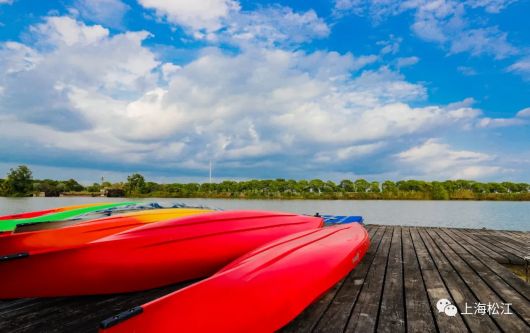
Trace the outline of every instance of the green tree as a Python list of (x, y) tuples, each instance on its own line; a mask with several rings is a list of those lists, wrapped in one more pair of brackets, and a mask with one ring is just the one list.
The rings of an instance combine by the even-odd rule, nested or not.
[(291, 192), (291, 193), (295, 192), (299, 192), (297, 190), (298, 182), (296, 180), (292, 179), (291, 179), (287, 181), (287, 190)]
[(390, 193), (397, 194), (398, 189), (397, 188), (395, 183), (391, 181), (387, 180), (382, 184), (382, 189), (383, 193)]
[(112, 187), (112, 184), (108, 181), (104, 181), (103, 183), (102, 181), (101, 187)]
[(309, 182), (306, 180), (300, 180), (298, 183), (297, 188), (297, 192), (302, 193), (306, 193), (310, 191), (310, 189)]
[(11, 169), (7, 176), (7, 185), (8, 191), (10, 195), (17, 196), (28, 196), (32, 192), (33, 186), (33, 177), (32, 172), (26, 165), (22, 165), (15, 169)]
[(87, 186), (87, 191), (90, 192), (99, 192), (101, 188), (100, 189), (100, 184), (98, 183), (93, 183), (93, 185), (92, 185), (88, 187)]
[(339, 185), (339, 187), (343, 189), (346, 192), (354, 192), (354, 183), (350, 180), (342, 180)]
[(320, 193), (324, 186), (324, 182), (322, 180), (318, 179), (314, 179), (310, 181), (308, 185), (312, 192), (316, 193)]
[(69, 179), (69, 180), (64, 182), (67, 188), (67, 191), (72, 191), (76, 192), (85, 190), (84, 189), (84, 186), (80, 184), (75, 180), (73, 179)]
[(442, 183), (437, 181), (433, 181), (432, 184), (432, 198), (435, 200), (448, 200), (449, 196), (448, 192), (446, 188)]
[(9, 190), (8, 185), (6, 180), (2, 179), (0, 179), (0, 196), (7, 196), (9, 194)]
[(131, 193), (137, 191), (141, 193), (144, 191), (145, 183), (145, 178), (140, 174), (138, 172), (127, 177), (128, 185), (128, 192)]
[(370, 186), (370, 183), (367, 181), (363, 179), (359, 179), (354, 182), (355, 187), (355, 191), (359, 193), (366, 193)]
[(338, 188), (336, 184), (332, 181), (330, 180), (326, 182), (325, 182), (322, 188), (323, 192), (328, 193), (330, 193), (337, 192)]
[(369, 189), (371, 193), (380, 193), (381, 191), (380, 186), (380, 182), (376, 181), (374, 181), (370, 184), (370, 188)]

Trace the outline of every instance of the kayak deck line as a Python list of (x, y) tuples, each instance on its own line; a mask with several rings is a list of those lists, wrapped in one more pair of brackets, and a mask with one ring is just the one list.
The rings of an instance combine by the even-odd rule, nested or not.
[[(494, 327), (497, 331), (514, 332), (526, 332), (530, 327), (530, 285), (500, 264), (509, 264), (524, 268), (522, 253), (530, 254), (523, 244), (530, 244), (530, 231), (485, 230), (461, 228), (411, 227), (365, 224), (371, 243), (370, 249), (354, 270), (320, 299), (309, 307), (290, 323), (281, 329), (278, 333), (337, 332), (373, 332), (377, 331), (408, 332), (486, 332), (488, 327)], [(104, 320), (111, 319), (129, 309), (135, 309), (190, 285), (189, 283), (181, 283), (144, 291), (121, 294), (75, 297), (0, 300), (0, 332), (73, 332), (96, 333)], [(497, 302), (502, 308), (501, 300), (505, 303), (511, 303), (510, 309), (511, 315), (459, 315), (466, 311), (465, 305), (473, 307), (475, 302), (485, 304)], [(436, 303), (443, 296), (458, 307), (458, 314), (452, 318), (437, 311)], [(208, 314), (204, 314), (204, 320), (208, 320)], [(475, 312), (472, 307), (468, 312)]]
[(29, 253), (27, 252), (21, 252), (23, 253), (18, 253), (14, 254), (4, 255), (0, 256), (0, 262), (2, 262), (19, 259), (27, 258), (29, 257)]

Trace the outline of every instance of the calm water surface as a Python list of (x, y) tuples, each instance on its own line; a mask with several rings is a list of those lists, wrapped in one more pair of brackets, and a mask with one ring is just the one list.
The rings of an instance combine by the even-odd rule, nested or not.
[[(171, 199), (163, 198), (148, 198), (137, 201), (173, 202), (181, 202), (189, 204), (217, 207), (229, 210), (234, 209), (251, 209), (281, 211), (303, 214), (313, 214), (317, 212), (321, 214), (346, 215), (362, 215), (367, 224), (374, 224), (420, 226), (431, 226), (500, 229), (530, 231), (530, 202), (438, 201), (374, 201), (282, 200), (256, 200), (222, 199), (180, 198)], [(0, 198), (0, 216), (4, 215), (86, 203), (101, 202), (119, 202), (134, 201), (134, 199), (126, 198), (59, 197), (61, 198)]]

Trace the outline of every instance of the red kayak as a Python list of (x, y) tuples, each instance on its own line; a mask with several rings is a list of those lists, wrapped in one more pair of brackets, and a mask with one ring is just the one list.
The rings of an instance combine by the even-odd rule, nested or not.
[(151, 302), (118, 315), (101, 323), (99, 331), (103, 333), (182, 332), (273, 332), (280, 329), (296, 317), (308, 306), (322, 296), (352, 270), (364, 256), (369, 247), (369, 238), (363, 227), (357, 223), (348, 226), (332, 227), (301, 232), (275, 241), (253, 251), (240, 258), (209, 278), (183, 289)]
[[(102, 218), (76, 224), (61, 228), (14, 234), (0, 238), (0, 256), (10, 254), (65, 247), (89, 243), (102, 238), (141, 226), (152, 223), (193, 215), (209, 213), (212, 210), (188, 208), (171, 208), (167, 209), (153, 209)], [(69, 223), (74, 223), (77, 221), (69, 221)]]
[(225, 211), (196, 215), (154, 223), (129, 230), (86, 244), (56, 249), (43, 250), (0, 257), (0, 299), (103, 294), (129, 292), (150, 289), (183, 281), (210, 276), (227, 264), (249, 251), (276, 239), (301, 231), (319, 228), (324, 224), (322, 218), (275, 212), (257, 211)]

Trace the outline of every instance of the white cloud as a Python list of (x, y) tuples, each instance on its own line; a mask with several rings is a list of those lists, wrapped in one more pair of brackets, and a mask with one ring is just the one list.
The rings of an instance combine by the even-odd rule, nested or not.
[(87, 45), (89, 44), (93, 44), (109, 36), (109, 30), (98, 25), (88, 26), (83, 23), (66, 16), (60, 17), (47, 17), (45, 23), (30, 27), (30, 31), (40, 35), (48, 42), (55, 44), (62, 42), (69, 46), (78, 43)]
[(314, 10), (309, 10), (303, 13), (296, 13), (288, 7), (274, 6), (250, 12), (241, 12), (233, 13), (230, 18), (230, 22), (226, 24), (226, 29), (218, 34), (220, 39), (241, 45), (250, 45), (253, 47), (257, 43), (263, 46), (275, 46), (278, 44), (297, 44), (310, 41), (315, 38), (321, 38), (326, 37), (330, 34), (330, 29), (323, 19), (318, 17)]
[(526, 108), (524, 109), (519, 111), (516, 115), (516, 117), (530, 117), (530, 108)]
[(491, 27), (487, 28), (484, 28), (462, 31), (452, 42), (450, 49), (452, 53), (470, 52), (474, 57), (483, 54), (488, 54), (492, 55), (497, 59), (502, 59), (508, 56), (518, 54), (519, 50), (506, 41), (507, 37), (507, 33), (499, 31), (497, 27)]
[(424, 40), (437, 43), (443, 46), (448, 46), (451, 54), (468, 52), (475, 56), (486, 54), (493, 55), (497, 60), (519, 53), (518, 49), (511, 45), (507, 40), (507, 33), (500, 31), (497, 26), (488, 27), (470, 28), (474, 20), (466, 19), (466, 8), (484, 7), (489, 12), (498, 12), (514, 1), (508, 0), (474, 0), (463, 2), (451, 0), (399, 0), (395, 1), (367, 0), (362, 1), (339, 0), (335, 2), (335, 9), (339, 11), (346, 11), (361, 15), (368, 11), (376, 24), (387, 17), (400, 14), (409, 10), (414, 12), (414, 22), (411, 26), (411, 30), (419, 37)]
[(161, 68), (164, 80), (167, 80), (181, 68), (181, 66), (178, 66), (171, 63), (164, 63)]
[(145, 8), (155, 10), (156, 16), (163, 17), (169, 22), (191, 28), (194, 30), (205, 30), (208, 32), (216, 31), (223, 27), (222, 19), (228, 17), (232, 11), (240, 11), (240, 6), (237, 1), (229, 0), (196, 0), (192, 1), (182, 0), (138, 0), (139, 4)]
[(526, 57), (521, 59), (517, 62), (508, 67), (507, 70), (511, 72), (515, 72), (521, 75), (526, 78), (530, 79), (530, 57)]
[(420, 59), (417, 57), (413, 56), (413, 57), (400, 58), (396, 59), (396, 68), (400, 68), (408, 66), (411, 66), (419, 62)]
[(519, 1), (517, 0), (468, 0), (467, 3), (473, 8), (484, 7), (486, 12), (491, 13), (498, 13), (503, 9), (505, 9), (509, 4)]
[(0, 5), (3, 4), (11, 4), (15, 1), (13, 0), (0, 0)]
[(74, 3), (75, 8), (71, 8), (78, 11), (85, 18), (97, 23), (103, 24), (107, 26), (120, 28), (122, 19), (124, 15), (131, 7), (118, 0), (76, 0)]
[(478, 102), (473, 98), (467, 98), (462, 101), (451, 103), (448, 105), (447, 105), (446, 109), (451, 111), (461, 109), (469, 108), (474, 104)]
[(364, 157), (373, 153), (379, 150), (387, 145), (386, 141), (375, 142), (375, 143), (360, 145), (349, 146), (344, 148), (337, 149), (330, 152), (321, 152), (317, 154), (315, 161), (318, 162), (323, 162), (327, 163), (337, 161), (341, 161)]
[(481, 128), (491, 128), (506, 127), (511, 126), (524, 125), (528, 123), (528, 122), (522, 119), (514, 118), (490, 118), (486, 117), (479, 120), (477, 126)]
[(181, 0), (174, 1), (160, 0), (139, 0), (140, 4), (146, 8), (155, 10), (158, 17), (165, 17), (168, 22), (182, 26), (185, 32), (197, 40), (202, 40), (211, 43), (225, 42), (244, 47), (266, 46), (273, 47), (279, 44), (297, 44), (310, 41), (315, 38), (328, 37), (330, 29), (323, 19), (318, 17), (314, 10), (300, 13), (295, 12), (290, 8), (278, 5), (270, 6), (251, 11), (242, 11), (238, 2), (231, 0), (200, 0), (192, 2)]
[(475, 69), (471, 67), (470, 67), (461, 66), (457, 67), (457, 70), (463, 74), (463, 75), (468, 76), (473, 76), (479, 74)]
[(429, 139), (423, 145), (411, 148), (395, 155), (396, 159), (401, 163), (420, 173), (427, 175), (436, 175), (436, 178), (443, 179), (475, 179), (484, 177), (503, 172), (509, 171), (498, 166), (492, 165), (497, 156), (477, 152), (452, 150), (448, 144), (439, 143), (440, 139)]
[(381, 54), (386, 54), (390, 53), (395, 54), (399, 51), (400, 45), (400, 43), (404, 40), (400, 37), (397, 38), (393, 36), (395, 35), (390, 35), (390, 40), (388, 41), (380, 41), (375, 44), (379, 45), (383, 45), (384, 46), (381, 50)]

